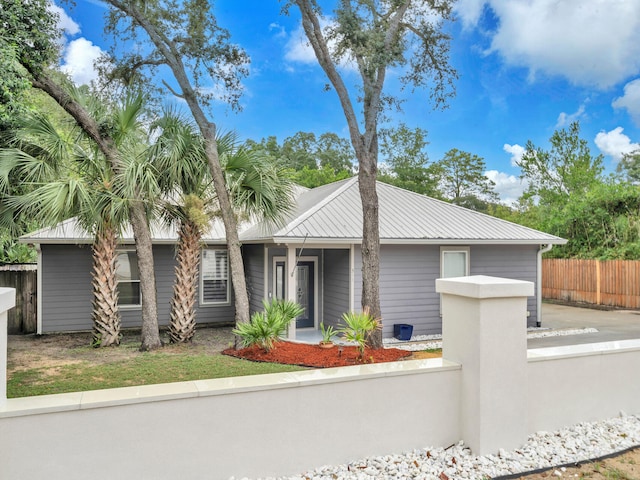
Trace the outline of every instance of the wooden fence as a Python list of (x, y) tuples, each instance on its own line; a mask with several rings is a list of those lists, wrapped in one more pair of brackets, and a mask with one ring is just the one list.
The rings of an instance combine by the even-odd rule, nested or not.
[(0, 287), (10, 287), (16, 289), (16, 306), (8, 311), (8, 333), (12, 334), (23, 333), (35, 333), (37, 329), (37, 265), (0, 265)]
[(553, 299), (576, 303), (583, 303), (616, 307), (636, 309), (640, 308), (640, 261), (622, 260), (609, 260), (605, 261), (572, 259), (543, 259), (542, 278), (542, 296), (546, 299)]

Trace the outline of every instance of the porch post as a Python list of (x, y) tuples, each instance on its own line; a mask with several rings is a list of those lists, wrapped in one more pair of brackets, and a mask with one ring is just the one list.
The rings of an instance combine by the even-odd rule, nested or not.
[(0, 406), (6, 403), (7, 397), (7, 342), (8, 320), (8, 311), (15, 306), (15, 288), (0, 288)]
[[(296, 256), (296, 250), (295, 246), (287, 245), (286, 274), (286, 299), (293, 302), (297, 302), (297, 279)], [(289, 325), (287, 338), (291, 339), (296, 339), (296, 323), (294, 319)]]
[(527, 362), (526, 315), (527, 297), (534, 295), (534, 284), (530, 282), (484, 276), (436, 279), (436, 291), (442, 294), (443, 332), (443, 358), (462, 364), (461, 391), (461, 420), (462, 438), (476, 455), (492, 454), (503, 448), (508, 450), (516, 448), (527, 440)]

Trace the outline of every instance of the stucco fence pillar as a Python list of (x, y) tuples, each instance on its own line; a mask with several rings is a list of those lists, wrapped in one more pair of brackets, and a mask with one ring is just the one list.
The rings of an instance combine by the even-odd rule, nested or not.
[(461, 384), (460, 417), (462, 438), (476, 455), (493, 454), (501, 448), (510, 449), (516, 448), (527, 440), (527, 349), (526, 326), (527, 297), (534, 295), (534, 284), (530, 282), (484, 276), (436, 279), (436, 291), (442, 294), (443, 338), (443, 359), (462, 364)]
[(7, 399), (7, 349), (8, 311), (15, 306), (15, 289), (11, 288), (0, 288), (0, 405), (5, 404)]

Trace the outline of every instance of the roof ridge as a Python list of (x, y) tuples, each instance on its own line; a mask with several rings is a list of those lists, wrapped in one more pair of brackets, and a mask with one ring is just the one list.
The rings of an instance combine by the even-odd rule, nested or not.
[[(272, 234), (273, 237), (283, 235), (287, 233), (298, 226), (338, 196), (340, 195), (359, 179), (356, 175), (346, 180), (344, 184), (311, 208), (303, 212), (293, 220)], [(312, 191), (315, 189), (311, 189), (308, 191)]]

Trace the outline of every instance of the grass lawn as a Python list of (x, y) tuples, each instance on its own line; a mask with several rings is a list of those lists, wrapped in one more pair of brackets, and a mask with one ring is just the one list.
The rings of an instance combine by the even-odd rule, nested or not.
[[(83, 333), (38, 335), (10, 335), (8, 339), (8, 370), (7, 397), (12, 398), (132, 386), (272, 373), (299, 371), (306, 367), (268, 363), (253, 362), (224, 355), (220, 352), (233, 345), (232, 327), (201, 328), (197, 330), (192, 344), (182, 345), (168, 345), (168, 338), (164, 336), (165, 347), (152, 352), (139, 352), (140, 336), (137, 331), (125, 331), (119, 347), (96, 348), (90, 347), (91, 333)], [(413, 353), (413, 358), (429, 358), (441, 355), (441, 349)]]
[(10, 336), (8, 344), (8, 373), (7, 396), (11, 398), (131, 386), (185, 381), (303, 370), (303, 367), (264, 363), (256, 363), (230, 357), (219, 353), (231, 344), (233, 337), (229, 328), (202, 328), (197, 332), (193, 345), (168, 346), (153, 352), (139, 352), (139, 333), (126, 332), (120, 347), (99, 349), (89, 346), (90, 333), (36, 336)]

